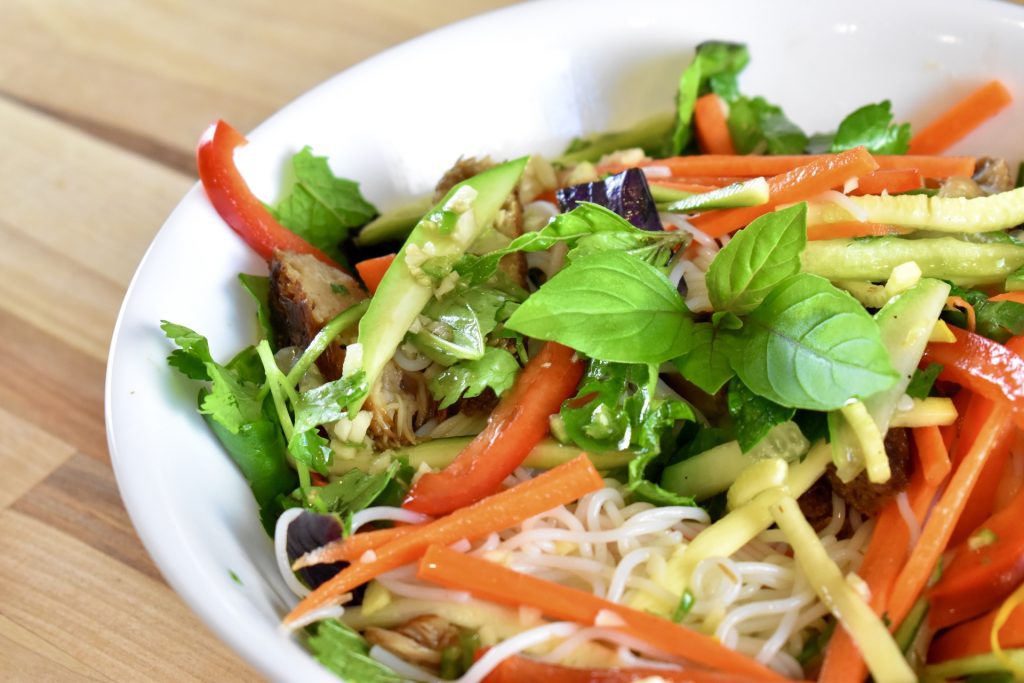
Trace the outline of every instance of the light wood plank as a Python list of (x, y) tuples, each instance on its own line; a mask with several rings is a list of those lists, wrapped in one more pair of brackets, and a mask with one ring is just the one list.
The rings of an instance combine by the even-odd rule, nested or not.
[(48, 680), (81, 681), (106, 681), (111, 680), (84, 663), (69, 656), (59, 648), (17, 623), (0, 614), (0, 666), (6, 681), (13, 683), (18, 681), (33, 682)]
[(4, 508), (24, 494), (41, 481), (74, 453), (74, 447), (56, 438), (46, 431), (13, 415), (0, 407), (0, 473), (0, 508)]
[(0, 576), (0, 614), (77, 661), (108, 678), (121, 681), (233, 681), (254, 680), (255, 674), (244, 667), (188, 610), (166, 585), (132, 570), (66, 534), (56, 531), (42, 522), (14, 511), (1, 511), (0, 520)]

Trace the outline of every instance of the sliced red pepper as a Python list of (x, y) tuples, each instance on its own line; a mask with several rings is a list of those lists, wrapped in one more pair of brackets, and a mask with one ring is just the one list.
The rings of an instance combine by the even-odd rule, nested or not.
[(1024, 492), (1018, 492), (1008, 506), (979, 525), (967, 539), (953, 550), (952, 558), (944, 569), (940, 579), (928, 592), (930, 602), (929, 623), (936, 628), (943, 628), (974, 617), (998, 606), (1024, 579), (1024, 526), (1021, 522), (1024, 517)]
[(271, 259), (275, 250), (290, 251), (311, 255), (332, 266), (339, 267), (329, 256), (280, 224), (253, 193), (243, 179), (234, 162), (234, 152), (237, 147), (247, 144), (247, 139), (225, 121), (219, 120), (206, 130), (200, 140), (197, 151), (198, 174), (211, 203), (224, 221), (257, 253), (267, 261)]
[(484, 683), (520, 683), (527, 681), (534, 683), (626, 683), (654, 678), (675, 683), (754, 683), (763, 679), (740, 676), (734, 673), (723, 673), (690, 669), (683, 671), (676, 671), (657, 668), (578, 668), (550, 664), (519, 656), (513, 656), (506, 659), (499, 665), (484, 679)]
[(1024, 337), (1012, 338), (1005, 346), (980, 335), (950, 326), (957, 341), (950, 343), (932, 343), (927, 346), (923, 360), (925, 364), (929, 362), (941, 363), (944, 367), (939, 379), (956, 383), (991, 400), (1002, 400), (1008, 402), (1012, 410), (1013, 418), (1018, 427), (1024, 428), (1024, 358), (1019, 354), (1024, 351)]
[(576, 357), (574, 349), (549, 341), (539, 353), (528, 362), (510, 392), (504, 396), (490, 417), (486, 427), (442, 472), (424, 474), (410, 491), (404, 503), (404, 508), (435, 516), (442, 515), (476, 502), (496, 491), (503, 480), (519, 466), (536, 444), (549, 433), (549, 416), (558, 411), (563, 401), (574, 394), (584, 369), (584, 363)]
[[(992, 652), (991, 633), (999, 610), (998, 606), (983, 616), (956, 626), (946, 631), (933, 641), (929, 649), (928, 663), (938, 663)], [(1003, 649), (1020, 648), (1024, 647), (1024, 606), (1019, 606), (1012, 611), (1009, 618), (999, 632), (999, 643)]]

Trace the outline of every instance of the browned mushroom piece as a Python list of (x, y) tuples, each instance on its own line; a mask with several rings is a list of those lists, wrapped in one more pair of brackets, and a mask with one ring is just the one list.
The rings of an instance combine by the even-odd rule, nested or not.
[(913, 466), (908, 433), (905, 428), (893, 428), (888, 430), (885, 439), (885, 448), (890, 462), (891, 476), (887, 482), (880, 484), (871, 483), (864, 472), (848, 483), (843, 483), (836, 474), (834, 467), (830, 466), (828, 470), (828, 476), (833, 490), (855, 509), (866, 515), (876, 515), (887, 501), (904, 490), (908, 485)]
[[(433, 200), (438, 203), (454, 185), (494, 166), (494, 164), (489, 157), (479, 158), (461, 158), (440, 179), (435, 189)], [(512, 192), (500, 209), (493, 228), (501, 234), (513, 239), (523, 233), (523, 210), (516, 192)], [(505, 256), (500, 263), (500, 269), (512, 279), (519, 286), (525, 288), (527, 284), (527, 268), (526, 257), (522, 252)]]
[(390, 629), (369, 626), (364, 633), (366, 640), (372, 644), (380, 646), (410, 663), (437, 671), (440, 665), (443, 651), (450, 647), (458, 647), (460, 640), (459, 629), (438, 615), (420, 615), (401, 625)]
[(988, 157), (977, 158), (973, 179), (986, 194), (993, 194), (1014, 189), (1015, 180), (1009, 165), (1004, 159)]
[(815, 530), (819, 532), (827, 526), (832, 519), (833, 511), (833, 499), (832, 488), (827, 477), (822, 476), (806, 491), (799, 497), (797, 501), (804, 516)]

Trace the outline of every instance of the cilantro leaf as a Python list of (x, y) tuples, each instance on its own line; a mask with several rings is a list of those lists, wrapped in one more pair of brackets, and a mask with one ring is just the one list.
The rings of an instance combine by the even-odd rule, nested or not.
[(233, 433), (237, 433), (242, 426), (259, 420), (262, 413), (262, 401), (259, 396), (260, 386), (242, 380), (238, 374), (213, 362), (207, 364), (207, 371), (212, 382), (211, 388), (201, 403), (200, 412), (207, 415)]
[(294, 404), (295, 416), (294, 429), (296, 433), (305, 432), (323, 424), (347, 417), (352, 409), (365, 398), (369, 391), (364, 372), (360, 371), (349, 376), (338, 379), (300, 393)]
[(385, 470), (372, 474), (354, 468), (346, 472), (338, 479), (320, 487), (313, 487), (312, 493), (324, 506), (326, 511), (344, 516), (360, 511), (372, 505), (400, 504), (409, 487), (415, 470), (404, 461), (394, 460)]
[(317, 660), (325, 667), (343, 680), (365, 683), (401, 683), (402, 677), (384, 665), (369, 656), (369, 646), (363, 637), (337, 619), (326, 619), (318, 623), (313, 634), (308, 638), (307, 643)]
[(315, 156), (308, 146), (292, 157), (293, 182), (276, 206), (270, 207), (273, 215), (280, 223), (326, 253), (339, 263), (346, 263), (338, 245), (346, 238), (350, 229), (364, 225), (377, 215), (377, 209), (363, 198), (356, 182), (335, 176), (328, 164), (326, 157)]
[(487, 286), (460, 287), (438, 300), (433, 300), (424, 309), (421, 315), (433, 322), (407, 337), (422, 354), (444, 366), (450, 366), (462, 360), (480, 360), (486, 352), (486, 337), (507, 319), (518, 304), (526, 296), (524, 292), (510, 292)]
[(890, 101), (885, 100), (879, 103), (866, 105), (849, 114), (840, 124), (831, 142), (830, 151), (836, 153), (863, 145), (869, 152), (876, 154), (906, 154), (910, 138), (910, 127), (908, 123), (894, 125)]
[(512, 387), (520, 367), (514, 356), (504, 349), (487, 346), (482, 357), (478, 359), (461, 361), (444, 370), (429, 381), (429, 388), (434, 398), (440, 402), (438, 407), (443, 410), (463, 397), (470, 398), (481, 395), (485, 389), (490, 388), (499, 396)]
[(722, 332), (735, 337), (736, 345), (730, 349), (730, 362), (743, 383), (757, 394), (783, 406), (816, 410), (835, 410), (853, 398), (862, 399), (892, 386), (898, 378), (873, 319), (857, 301), (821, 277), (800, 273), (783, 280), (745, 320), (742, 330)]
[(794, 409), (781, 406), (753, 392), (736, 377), (729, 384), (727, 399), (728, 412), (733, 419), (735, 435), (741, 449), (745, 454), (755, 446), (777, 425), (792, 419), (795, 413)]
[(766, 214), (756, 219), (745, 229), (739, 232), (717, 255), (708, 269), (707, 276), (708, 293), (715, 311), (728, 311), (738, 315), (744, 315), (755, 309), (780, 281), (800, 271), (800, 255), (806, 243), (806, 202)]
[(938, 363), (930, 363), (925, 369), (915, 369), (914, 373), (906, 389), (906, 394), (913, 398), (924, 399), (928, 397), (935, 382), (939, 375), (942, 371), (944, 366)]
[(630, 363), (658, 363), (680, 356), (689, 349), (692, 323), (688, 310), (675, 288), (661, 271), (629, 255), (614, 251), (604, 251), (581, 257), (562, 270), (519, 306), (506, 323), (506, 327), (527, 336), (562, 343), (596, 359)]
[(168, 364), (177, 369), (191, 379), (209, 381), (210, 376), (207, 370), (207, 364), (213, 362), (209, 349), (208, 339), (187, 327), (163, 320), (160, 326), (166, 336), (178, 346), (167, 358)]
[(301, 432), (295, 431), (288, 443), (288, 451), (298, 463), (305, 465), (309, 469), (315, 471), (322, 475), (327, 476), (333, 460), (334, 453), (327, 439), (321, 436), (316, 428), (312, 428)]
[(268, 340), (272, 350), (276, 350), (274, 329), (272, 325), (269, 304), (269, 292), (270, 288), (269, 277), (240, 273), (238, 277), (243, 287), (253, 298), (257, 305), (257, 318), (263, 337)]
[(758, 153), (775, 155), (798, 154), (803, 152), (808, 143), (808, 139), (801, 129), (788, 119), (781, 108), (768, 102), (762, 97), (747, 98), (742, 97), (730, 102), (728, 125), (734, 144), (740, 154)]

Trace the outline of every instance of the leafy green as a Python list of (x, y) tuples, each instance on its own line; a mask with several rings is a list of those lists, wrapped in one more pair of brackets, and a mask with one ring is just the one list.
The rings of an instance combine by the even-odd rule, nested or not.
[(505, 247), (482, 256), (465, 255), (455, 267), (463, 281), (471, 285), (487, 282), (497, 271), (500, 260), (508, 254), (519, 252), (534, 252), (546, 250), (560, 242), (566, 242), (572, 249), (566, 259), (571, 262), (579, 257), (602, 250), (615, 249), (628, 252), (644, 260), (657, 262), (659, 254), (667, 254), (675, 247), (685, 244), (690, 238), (682, 231), (647, 231), (637, 228), (619, 215), (604, 207), (593, 203), (582, 202), (570, 212), (560, 214), (541, 230), (526, 233), (518, 237)]
[(325, 619), (310, 629), (315, 631), (306, 641), (310, 649), (321, 664), (344, 680), (365, 683), (399, 683), (403, 680), (398, 674), (369, 656), (369, 646), (363, 637), (337, 619)]
[(784, 279), (800, 271), (800, 255), (806, 243), (806, 202), (788, 208), (769, 213), (756, 219), (740, 232), (719, 252), (707, 272), (708, 293), (715, 311), (728, 311), (738, 315), (745, 315), (755, 309), (775, 286)]
[(346, 263), (338, 245), (347, 237), (349, 230), (364, 225), (377, 215), (377, 209), (363, 198), (356, 182), (335, 176), (328, 164), (326, 157), (315, 156), (308, 146), (293, 156), (291, 165), (292, 183), (276, 206), (270, 208), (273, 215), (280, 223), (326, 253), (339, 263)]
[(894, 124), (890, 101), (886, 100), (879, 103), (866, 105), (849, 114), (840, 124), (830, 145), (830, 151), (834, 153), (862, 146), (872, 153), (893, 155), (906, 154), (910, 138), (910, 123)]
[(269, 277), (240, 273), (238, 277), (243, 287), (253, 298), (257, 305), (257, 319), (263, 338), (267, 339), (272, 350), (276, 350), (274, 330), (271, 321), (269, 302), (270, 281)]
[(338, 379), (300, 393), (293, 405), (295, 413), (294, 429), (297, 433), (306, 431), (320, 425), (349, 416), (350, 411), (357, 407), (370, 391), (364, 373), (360, 371), (349, 376)]
[(683, 300), (664, 274), (652, 266), (621, 252), (607, 251), (581, 257), (558, 273), (520, 306), (505, 323), (508, 328), (530, 337), (563, 343), (595, 359), (631, 363), (659, 363), (680, 356), (689, 349), (692, 322)]
[(433, 300), (424, 308), (422, 316), (432, 321), (408, 337), (414, 346), (427, 357), (445, 366), (450, 366), (462, 360), (481, 360), (486, 352), (485, 344), (487, 336), (506, 320), (526, 294), (522, 292), (510, 292), (486, 286), (459, 287), (438, 300)]
[(449, 367), (430, 380), (429, 388), (434, 398), (440, 402), (438, 407), (443, 410), (463, 397), (470, 398), (481, 395), (488, 387), (499, 396), (512, 387), (520, 367), (514, 356), (504, 349), (487, 346), (481, 359), (463, 360)]
[(892, 386), (897, 377), (873, 319), (850, 295), (837, 289), (822, 277), (801, 273), (783, 280), (747, 318), (741, 331), (727, 333), (738, 337), (737, 343), (730, 355), (730, 361), (739, 378), (755, 393), (783, 406), (816, 410), (835, 410), (853, 398), (862, 399)]
[(178, 346), (167, 358), (168, 364), (172, 367), (177, 369), (192, 380), (210, 381), (211, 377), (207, 369), (208, 364), (213, 363), (207, 339), (189, 328), (163, 320), (161, 324), (161, 328), (167, 337)]
[(313, 495), (323, 503), (324, 511), (339, 514), (343, 516), (357, 512), (373, 505), (400, 504), (409, 487), (414, 471), (405, 461), (396, 460), (391, 462), (387, 469), (370, 475), (358, 469), (350, 469), (338, 479), (320, 487), (312, 488)]
[(906, 389), (906, 394), (913, 398), (924, 399), (928, 397), (935, 382), (939, 375), (942, 371), (944, 366), (938, 363), (930, 363), (925, 369), (916, 369)]
[(295, 431), (288, 443), (288, 451), (297, 462), (322, 475), (327, 476), (333, 460), (334, 453), (328, 441), (320, 435), (317, 429), (313, 428), (301, 432)]
[(762, 97), (747, 98), (741, 97), (730, 102), (728, 125), (733, 142), (738, 152), (742, 154), (756, 153), (777, 155), (802, 153), (808, 143), (808, 139), (801, 129), (788, 119), (781, 108), (768, 102)]
[(797, 660), (802, 666), (806, 666), (820, 658), (829, 642), (838, 622), (834, 619), (829, 621), (823, 629), (817, 632), (806, 641), (801, 651), (797, 656)]
[(749, 52), (746, 45), (713, 41), (698, 45), (694, 59), (680, 76), (676, 100), (676, 121), (672, 136), (669, 154), (681, 154), (691, 142), (694, 104), (699, 97), (712, 91), (730, 100), (738, 95), (737, 77), (749, 61)]
[[(964, 288), (951, 284), (950, 296), (960, 296), (974, 307), (976, 321), (976, 333), (1004, 344), (1011, 336), (1024, 333), (1024, 304), (1013, 301), (990, 301), (986, 294), (977, 290)], [(961, 328), (967, 328), (967, 318), (961, 310), (945, 310), (941, 318)]]
[(690, 337), (691, 348), (681, 356), (673, 359), (673, 363), (682, 375), (686, 379), (708, 394), (716, 394), (735, 374), (729, 361), (729, 345), (734, 341), (733, 337), (721, 334), (721, 329), (710, 323), (702, 322), (693, 325)]
[(727, 397), (727, 408), (733, 420), (735, 435), (743, 452), (748, 452), (764, 438), (773, 427), (789, 420), (795, 415), (795, 409), (782, 406), (756, 394), (744, 385), (737, 377), (730, 382)]

